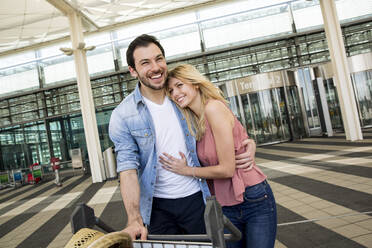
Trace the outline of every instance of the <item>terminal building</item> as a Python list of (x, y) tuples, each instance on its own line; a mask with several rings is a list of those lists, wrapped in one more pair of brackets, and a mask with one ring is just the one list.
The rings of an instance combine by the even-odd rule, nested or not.
[[(345, 99), (340, 95), (337, 72), (333, 63), (340, 64), (346, 61), (350, 86), (349, 92), (355, 102), (354, 113), (361, 128), (372, 127), (372, 0), (352, 0), (318, 1), (293, 0), (205, 1), (160, 1), (93, 1), (51, 0), (31, 2), (22, 0), (22, 13), (13, 14), (9, 6), (14, 6), (14, 1), (4, 0), (1, 4), (9, 10), (9, 17), (0, 23), (0, 171), (25, 168), (34, 163), (49, 164), (52, 157), (59, 157), (63, 163), (71, 160), (71, 149), (81, 148), (83, 160), (92, 161), (89, 151), (90, 138), (85, 129), (97, 130), (97, 143), (95, 147), (102, 152), (113, 145), (108, 136), (108, 125), (112, 111), (135, 87), (137, 82), (128, 72), (125, 55), (128, 44), (137, 36), (144, 33), (156, 36), (164, 47), (169, 68), (179, 63), (189, 63), (194, 65), (223, 91), (233, 111), (246, 128), (249, 135), (260, 145), (294, 140), (319, 135), (330, 136), (339, 131), (354, 130), (345, 121), (341, 104)], [(322, 9), (321, 2), (334, 2), (334, 12), (338, 18), (338, 26), (328, 25), (335, 30), (341, 30), (340, 36), (346, 57), (344, 61), (332, 60), (335, 47), (331, 49)], [(89, 74), (88, 81), (92, 94), (93, 106), (91, 110), (84, 110), (85, 103), (82, 97), (84, 86), (79, 86), (81, 78), (76, 53), (78, 49), (85, 58)], [(72, 21), (77, 15), (84, 33), (83, 40), (74, 45)], [(93, 111), (95, 123), (84, 120), (84, 112)], [(102, 181), (99, 176), (92, 181)]]

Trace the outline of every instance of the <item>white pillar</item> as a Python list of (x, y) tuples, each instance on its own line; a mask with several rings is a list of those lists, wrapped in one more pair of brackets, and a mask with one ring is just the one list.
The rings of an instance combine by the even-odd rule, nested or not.
[(320, 0), (320, 5), (324, 22), (324, 26), (330, 53), (332, 66), (335, 74), (335, 82), (339, 100), (346, 137), (347, 140), (355, 141), (363, 139), (357, 108), (350, 76), (342, 34), (340, 25), (334, 0)]
[(93, 99), (92, 92), (85, 51), (83, 48), (85, 47), (84, 41), (81, 17), (75, 12), (67, 14), (70, 23), (71, 39), (77, 78), (77, 82), (84, 129), (85, 136), (89, 159), (89, 160), (93, 183), (98, 182), (102, 182), (105, 178), (101, 148), (98, 133), (94, 102)]

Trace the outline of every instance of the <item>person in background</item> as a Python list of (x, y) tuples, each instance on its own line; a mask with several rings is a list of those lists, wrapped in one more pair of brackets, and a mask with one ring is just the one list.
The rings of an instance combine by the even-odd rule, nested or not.
[(166, 170), (185, 176), (207, 179), (213, 179), (209, 185), (211, 193), (215, 195), (217, 200), (221, 204), (224, 215), (242, 232), (242, 239), (238, 242), (227, 243), (228, 247), (247, 247), (264, 248), (274, 247), (277, 223), (276, 206), (274, 195), (263, 173), (254, 162), (250, 170), (237, 169), (235, 162), (235, 156), (245, 152), (243, 141), (249, 137), (244, 128), (228, 107), (219, 89), (208, 80), (192, 65), (182, 64), (169, 71), (166, 90), (171, 99), (180, 107), (187, 121), (190, 132), (197, 140), (197, 155), (203, 167), (190, 167), (184, 154), (180, 151), (180, 159), (168, 153), (163, 153), (160, 157), (160, 162)]
[[(155, 37), (144, 34), (134, 39), (129, 45), (126, 53), (128, 66), (131, 75), (139, 81), (134, 91), (123, 100), (113, 111), (109, 122), (109, 135), (115, 146), (117, 165), (117, 170), (120, 175), (120, 184), (121, 194), (128, 218), (127, 225), (123, 231), (129, 233), (132, 239), (140, 238), (146, 239), (148, 233), (155, 234), (205, 234), (204, 213), (206, 197), (210, 195), (206, 181), (190, 176), (179, 175), (164, 169), (158, 162), (160, 156), (164, 151), (176, 157), (181, 150), (188, 165), (200, 167), (196, 152), (195, 140), (188, 130), (186, 121), (177, 107), (166, 95), (164, 87), (167, 76), (167, 65), (163, 48)], [(248, 147), (247, 152), (237, 157), (238, 166), (247, 167), (253, 162), (251, 154), (255, 152), (255, 147)]]

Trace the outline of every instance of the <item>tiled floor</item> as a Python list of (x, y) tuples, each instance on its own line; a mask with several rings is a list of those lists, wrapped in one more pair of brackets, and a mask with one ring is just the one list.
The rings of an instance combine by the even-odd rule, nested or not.
[[(364, 141), (350, 142), (346, 141), (343, 134), (338, 134), (334, 137), (328, 138), (319, 137), (261, 147), (257, 148), (257, 163), (268, 176), (277, 201), (278, 215), (278, 233), (275, 247), (372, 247), (372, 130), (364, 130)], [(39, 185), (30, 185), (15, 189), (6, 189), (0, 190), (0, 247), (63, 247), (71, 238), (70, 216), (76, 205), (80, 202), (86, 203), (94, 209), (97, 216), (117, 230), (122, 229), (125, 224), (125, 213), (122, 203), (117, 180), (93, 184), (88, 176), (70, 176), (64, 175), (63, 187), (56, 187), (52, 181), (46, 182)]]

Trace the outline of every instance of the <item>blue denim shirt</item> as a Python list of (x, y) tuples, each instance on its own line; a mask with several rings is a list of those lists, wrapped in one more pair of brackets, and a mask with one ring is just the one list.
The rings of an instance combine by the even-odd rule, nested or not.
[[(146, 106), (139, 89), (139, 84), (136, 89), (121, 102), (114, 110), (111, 116), (109, 127), (109, 135), (115, 146), (118, 173), (128, 170), (136, 169), (138, 174), (140, 189), (140, 213), (145, 224), (150, 224), (151, 213), (153, 196), (157, 170), (156, 169), (158, 161), (155, 143), (156, 136), (152, 118)], [(179, 109), (172, 103), (183, 130), (187, 149), (190, 151), (194, 166), (200, 166), (196, 151), (196, 142), (193, 136), (189, 132), (186, 121)], [(199, 179), (199, 184), (205, 201), (210, 194), (206, 181)]]

